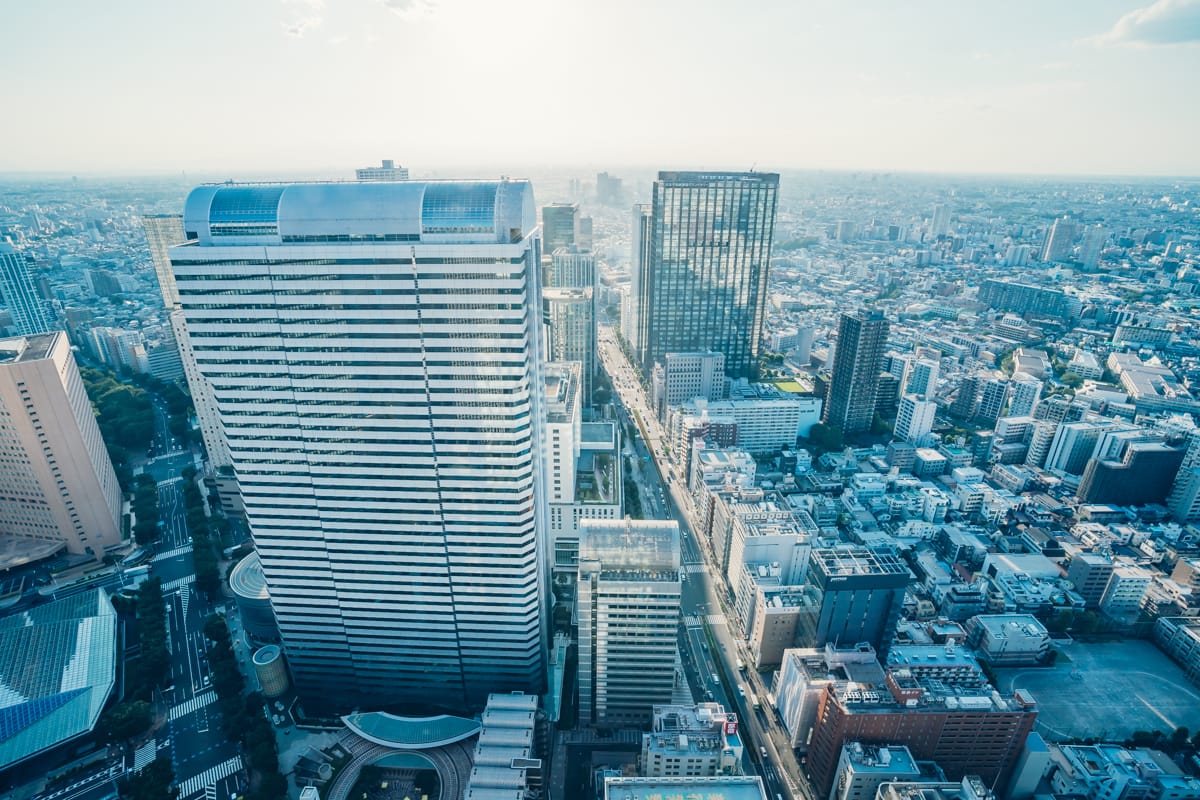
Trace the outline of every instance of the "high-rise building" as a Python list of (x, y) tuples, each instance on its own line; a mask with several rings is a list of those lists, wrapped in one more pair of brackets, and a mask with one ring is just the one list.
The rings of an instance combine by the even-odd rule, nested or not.
[(880, 311), (841, 314), (832, 378), (822, 420), (826, 424), (839, 428), (846, 435), (862, 432), (870, 429), (874, 417), (879, 378), (889, 330), (888, 322)]
[(409, 170), (404, 166), (397, 167), (392, 159), (384, 159), (379, 167), (368, 167), (356, 169), (356, 181), (403, 181), (409, 179)]
[(669, 353), (665, 355), (664, 362), (656, 367), (652, 374), (652, 402), (660, 418), (665, 420), (669, 410), (697, 398), (713, 401), (723, 399), (726, 391), (723, 354), (715, 352), (701, 353)]
[(1073, 585), (1076, 591), (1084, 600), (1087, 608), (1094, 608), (1098, 606), (1114, 570), (1114, 565), (1111, 557), (1098, 553), (1081, 552), (1071, 558), (1066, 577)]
[[(155, 215), (141, 217), (155, 271), (174, 338), (179, 350), (180, 360), (196, 413), (202, 439), (212, 467), (219, 469), (233, 465), (212, 386), (197, 366), (185, 316), (180, 307), (180, 299), (169, 257), (170, 248), (186, 241), (182, 215)], [(226, 483), (230, 489), (235, 484)]]
[(1035, 406), (1040, 398), (1043, 386), (1042, 381), (1028, 374), (1018, 372), (1013, 377), (1011, 384), (1011, 391), (1007, 416), (1031, 416)]
[(542, 293), (545, 318), (549, 325), (547, 355), (553, 361), (577, 361), (581, 363), (581, 383), (579, 389), (584, 406), (591, 406), (591, 394), (598, 362), (596, 351), (596, 329), (594, 291), (591, 287), (583, 288), (545, 288)]
[(932, 397), (935, 393), (940, 370), (940, 366), (938, 362), (931, 359), (919, 359), (912, 366), (908, 374), (905, 393), (921, 395)]
[(949, 413), (958, 419), (967, 420), (973, 419), (979, 403), (979, 395), (983, 380), (981, 376), (973, 375), (962, 378), (956, 396), (949, 409)]
[(550, 287), (559, 288), (594, 288), (596, 284), (595, 256), (591, 253), (575, 248), (560, 248), (552, 252), (552, 264), (550, 274)]
[(551, 254), (560, 249), (576, 247), (577, 243), (579, 212), (579, 205), (575, 203), (553, 203), (542, 208), (542, 222), (543, 252), (547, 254)]
[(189, 194), (183, 219), (188, 242), (169, 252), (197, 366), (213, 388), (295, 684), (309, 706), (326, 710), (408, 704), (478, 710), (491, 692), (544, 691), (547, 618), (542, 469), (541, 315), (538, 311), (540, 246), (532, 188), (525, 180), (202, 186)]
[(906, 394), (901, 400), (898, 409), (894, 431), (895, 438), (924, 446), (923, 440), (932, 432), (937, 408), (936, 403), (927, 399), (924, 395)]
[(1119, 456), (1112, 458), (1101, 456), (1092, 458), (1085, 469), (1076, 496), (1081, 502), (1121, 505), (1142, 505), (1152, 503), (1161, 503), (1166, 499), (1184, 456), (1184, 451), (1156, 441), (1131, 441), (1124, 445)]
[(1069, 316), (1069, 307), (1066, 295), (1060, 290), (1031, 285), (993, 279), (988, 279), (982, 282), (978, 291), (978, 300), (991, 307), (1021, 314), (1036, 313), (1062, 318)]
[(649, 225), (641, 225), (635, 210), (634, 239), (642, 239), (634, 243), (633, 286), (637, 293), (637, 341), (633, 343), (636, 360), (648, 378), (655, 363), (661, 363), (666, 353), (714, 350), (724, 354), (726, 372), (733, 377), (753, 377), (757, 371), (767, 296), (768, 272), (774, 227), (779, 174), (772, 173), (660, 172), (654, 184)]
[(889, 648), (897, 626), (910, 573), (901, 560), (892, 554), (859, 546), (834, 548), (816, 548), (811, 553), (809, 567), (809, 582), (817, 592), (816, 615), (797, 635), (801, 647), (850, 646), (865, 642), (882, 653)]
[(950, 207), (945, 204), (935, 204), (930, 226), (930, 232), (931, 236), (936, 237), (948, 235), (950, 231), (951, 213)]
[(597, 173), (596, 182), (596, 201), (602, 205), (618, 207), (624, 202), (623, 180), (606, 172)]
[(980, 390), (980, 399), (976, 414), (976, 419), (979, 424), (985, 426), (994, 426), (1000, 417), (1005, 405), (1008, 395), (1009, 387), (1007, 379), (1001, 378), (994, 378), (983, 383)]
[(23, 254), (9, 242), (0, 242), (0, 300), (12, 315), (15, 331), (18, 335), (28, 336), (50, 332), (50, 320), (44, 306), (35, 289)]
[(1100, 256), (1109, 233), (1101, 226), (1097, 225), (1087, 228), (1084, 233), (1081, 246), (1080, 261), (1086, 269), (1095, 269), (1098, 265)]
[(681, 599), (679, 532), (674, 520), (592, 520), (581, 525), (577, 590), (579, 715), (581, 723), (604, 726), (643, 725), (651, 720), (653, 706), (670, 703), (675, 683), (676, 641)]
[(1048, 232), (1042, 255), (1042, 262), (1054, 262), (1065, 261), (1070, 255), (1075, 242), (1079, 235), (1079, 225), (1065, 218), (1055, 220)]
[(70, 554), (101, 558), (107, 549), (121, 545), (121, 490), (65, 333), (57, 332), (0, 340), (0, 478), (0, 568), (7, 568), (48, 556), (65, 548)]

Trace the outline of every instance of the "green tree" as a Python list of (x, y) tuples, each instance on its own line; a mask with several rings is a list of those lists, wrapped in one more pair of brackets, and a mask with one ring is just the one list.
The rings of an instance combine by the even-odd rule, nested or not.
[(179, 790), (171, 785), (175, 777), (170, 758), (161, 755), (139, 772), (132, 773), (119, 784), (120, 797), (124, 800), (174, 800)]
[(1060, 378), (1061, 382), (1073, 389), (1078, 389), (1084, 384), (1084, 379), (1079, 375), (1073, 372), (1068, 371), (1063, 373)]
[(817, 448), (825, 452), (838, 451), (843, 447), (843, 437), (840, 428), (821, 423), (817, 423), (811, 428), (808, 439)]
[(123, 742), (149, 729), (153, 721), (153, 712), (150, 703), (141, 700), (122, 703), (104, 712), (97, 724), (96, 732), (101, 741), (108, 744)]

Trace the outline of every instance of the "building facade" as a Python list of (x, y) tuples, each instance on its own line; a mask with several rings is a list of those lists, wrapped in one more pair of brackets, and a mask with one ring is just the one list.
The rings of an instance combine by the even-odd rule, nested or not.
[(846, 435), (864, 432), (870, 429), (875, 412), (879, 378), (889, 330), (888, 322), (880, 312), (873, 311), (854, 314), (846, 313), (841, 315), (833, 366), (833, 373), (822, 419), (825, 424), (838, 428)]
[(477, 711), (492, 692), (544, 691), (547, 638), (543, 476), (539, 463), (544, 417), (540, 387), (539, 236), (531, 186), (525, 181), (473, 181), (203, 186), (190, 193), (183, 218), (187, 243), (170, 249), (170, 258), (198, 369), (212, 386), (295, 684), (310, 707), (332, 710), (400, 704)]
[(9, 242), (0, 242), (0, 302), (9, 310), (13, 317), (15, 333), (22, 336), (29, 336), (46, 333), (50, 330), (50, 319), (43, 303), (36, 291), (23, 254)]
[(3, 567), (7, 568), (46, 557), (64, 548), (73, 555), (88, 555), (97, 559), (122, 543), (121, 526), (122, 493), (65, 332), (0, 340), (0, 538), (3, 548)]
[(661, 363), (666, 353), (714, 350), (724, 354), (727, 373), (734, 377), (754, 377), (757, 372), (768, 287), (768, 273), (774, 227), (779, 176), (773, 173), (660, 172), (654, 184), (648, 224), (642, 226), (635, 211), (633, 287), (637, 294), (635, 358), (648, 378), (655, 363)]
[(675, 667), (681, 594), (679, 532), (675, 521), (628, 520), (587, 520), (580, 529), (577, 599), (579, 642), (578, 670), (579, 716), (583, 724), (617, 727), (649, 723), (654, 705), (670, 703), (675, 682)]

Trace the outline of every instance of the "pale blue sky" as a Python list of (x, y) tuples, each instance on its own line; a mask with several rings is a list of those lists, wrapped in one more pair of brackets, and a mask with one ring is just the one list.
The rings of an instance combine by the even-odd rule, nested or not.
[(738, 0), (596, 0), (126, 0), (102, 5), (86, 0), (8, 1), (0, 19), (0, 80), (6, 99), (0, 133), (0, 171), (124, 172), (338, 170), (390, 158), (424, 171), (588, 166), (830, 168), (971, 172), (1200, 175), (1200, 0), (911, 0)]

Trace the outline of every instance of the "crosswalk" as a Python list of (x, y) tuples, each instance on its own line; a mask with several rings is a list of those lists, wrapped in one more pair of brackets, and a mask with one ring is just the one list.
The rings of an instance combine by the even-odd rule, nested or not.
[(194, 587), (189, 585), (184, 587), (181, 591), (181, 597), (182, 611), (185, 618), (187, 615), (190, 596)]
[(185, 555), (192, 552), (192, 545), (189, 544), (156, 554), (151, 560), (153, 562), (158, 562), (170, 559), (181, 555)]
[(237, 772), (242, 769), (242, 760), (238, 755), (211, 768), (198, 775), (181, 782), (178, 796), (179, 800), (188, 800), (189, 797), (203, 793), (206, 786), (211, 785)]
[(189, 575), (162, 584), (162, 592), (167, 593), (174, 591), (195, 582), (195, 575)]
[(145, 767), (154, 761), (157, 751), (156, 740), (152, 738), (142, 746), (135, 751), (134, 756), (133, 771), (140, 771)]
[(703, 573), (707, 571), (706, 565), (702, 563), (687, 563), (682, 566), (684, 572), (691, 574)]
[(702, 627), (706, 623), (709, 625), (728, 625), (728, 619), (722, 614), (709, 614), (705, 615), (693, 614), (683, 616), (685, 626), (691, 628), (697, 628)]
[(185, 715), (207, 706), (215, 702), (217, 698), (215, 692), (211, 690), (207, 690), (198, 694), (181, 704), (174, 706), (169, 710), (168, 718), (172, 721), (176, 720)]
[(722, 614), (708, 614), (705, 618), (709, 625), (727, 625), (728, 623), (727, 618)]

